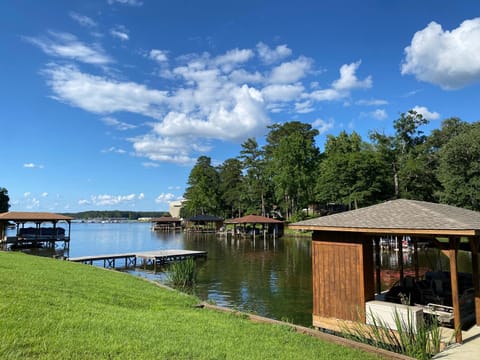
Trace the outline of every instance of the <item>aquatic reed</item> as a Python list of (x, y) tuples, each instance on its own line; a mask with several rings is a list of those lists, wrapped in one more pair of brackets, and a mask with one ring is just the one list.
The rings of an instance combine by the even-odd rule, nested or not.
[(167, 278), (169, 283), (174, 286), (181, 288), (189, 288), (195, 286), (197, 274), (196, 263), (193, 258), (188, 258), (188, 259), (181, 261), (176, 262), (171, 264), (168, 269), (167, 274)]

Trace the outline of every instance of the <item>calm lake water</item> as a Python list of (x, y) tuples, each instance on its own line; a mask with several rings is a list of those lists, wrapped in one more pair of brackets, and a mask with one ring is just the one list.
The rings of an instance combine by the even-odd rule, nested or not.
[[(154, 232), (150, 230), (150, 223), (74, 223), (71, 230), (70, 257), (165, 249), (183, 249), (208, 251), (207, 261), (198, 260), (199, 268), (195, 295), (204, 300), (211, 300), (219, 305), (255, 313), (276, 319), (285, 319), (298, 324), (311, 325), (312, 299), (311, 258), (311, 242), (309, 237), (293, 238), (285, 238), (273, 240), (234, 240), (214, 235)], [(164, 273), (146, 273), (138, 269), (129, 273), (165, 281)]]
[[(206, 261), (199, 260), (198, 282), (194, 294), (203, 300), (211, 300), (219, 305), (253, 313), (306, 326), (311, 326), (312, 298), (311, 242), (310, 237), (285, 237), (274, 240), (234, 240), (214, 235), (152, 232), (149, 223), (72, 223), (69, 257), (167, 249), (183, 249), (208, 251), (208, 257)], [(448, 259), (435, 250), (431, 249), (419, 252), (420, 266), (438, 270), (448, 270)], [(382, 252), (382, 268), (395, 269), (398, 264), (397, 252)], [(161, 272), (155, 274), (137, 269), (127, 271), (134, 275), (161, 281), (165, 281), (165, 274)], [(465, 254), (459, 254), (460, 271), (469, 271), (469, 257)], [(405, 268), (412, 267), (412, 254), (404, 253)]]

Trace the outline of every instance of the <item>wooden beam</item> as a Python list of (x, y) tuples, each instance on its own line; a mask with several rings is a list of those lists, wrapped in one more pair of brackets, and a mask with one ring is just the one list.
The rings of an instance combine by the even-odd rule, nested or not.
[(480, 327), (480, 285), (479, 266), (479, 262), (478, 255), (480, 244), (480, 238), (470, 238), (469, 240), (472, 253), (472, 277), (474, 288), (475, 307), (476, 325)]
[(450, 272), (452, 295), (452, 300), (454, 319), (454, 326), (456, 338), (456, 343), (462, 343), (462, 330), (460, 307), (459, 301), (457, 259), (458, 246), (460, 241), (460, 239), (456, 237), (449, 238), (449, 248), (448, 252), (450, 265)]
[(399, 268), (400, 276), (400, 283), (403, 284), (404, 275), (404, 271), (403, 252), (403, 237), (402, 239), (399, 235), (395, 238), (397, 239), (398, 253), (398, 262), (400, 269)]
[(381, 268), (380, 247), (380, 239), (379, 237), (375, 237), (374, 241), (375, 247), (374, 245), (375, 255), (375, 259), (376, 279), (376, 291), (379, 296), (381, 293)]
[(415, 280), (418, 281), (419, 279), (419, 266), (418, 249), (418, 245), (417, 238), (415, 237), (413, 237), (414, 253), (414, 260), (415, 276)]

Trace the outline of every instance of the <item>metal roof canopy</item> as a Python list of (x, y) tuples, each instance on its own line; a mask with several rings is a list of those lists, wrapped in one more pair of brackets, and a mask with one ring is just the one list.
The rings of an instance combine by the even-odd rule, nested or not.
[[(449, 244), (440, 244), (437, 240), (437, 245), (441, 246), (447, 252), (450, 262), (451, 279), (453, 292), (452, 299), (454, 309), (455, 327), (460, 328), (460, 313), (457, 280), (458, 273), (457, 268), (457, 253), (460, 246), (461, 237), (467, 237), (472, 255), (472, 272), (475, 289), (475, 303), (476, 323), (480, 326), (480, 291), (478, 261), (478, 253), (480, 249), (480, 212), (473, 211), (447, 205), (413, 200), (400, 199), (350, 211), (298, 222), (290, 225), (290, 228), (300, 230), (311, 230), (315, 232), (325, 233), (330, 232), (355, 233), (373, 237), (383, 235), (408, 235), (414, 237), (445, 237), (449, 238)], [(461, 330), (456, 337), (457, 343), (462, 341)]]

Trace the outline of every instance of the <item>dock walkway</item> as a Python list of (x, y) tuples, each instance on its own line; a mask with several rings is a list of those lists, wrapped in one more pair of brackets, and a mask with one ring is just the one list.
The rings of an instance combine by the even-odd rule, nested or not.
[(130, 267), (136, 267), (139, 259), (141, 260), (144, 268), (152, 265), (155, 272), (157, 269), (157, 265), (161, 265), (167, 263), (175, 261), (184, 260), (188, 258), (207, 258), (207, 251), (177, 250), (151, 250), (153, 251), (136, 252), (115, 254), (111, 254), (87, 256), (69, 258), (69, 261), (93, 265), (94, 263), (103, 261), (103, 267), (108, 268), (115, 268), (116, 264), (118, 264), (118, 260), (123, 260), (122, 264), (123, 264), (125, 268)]

